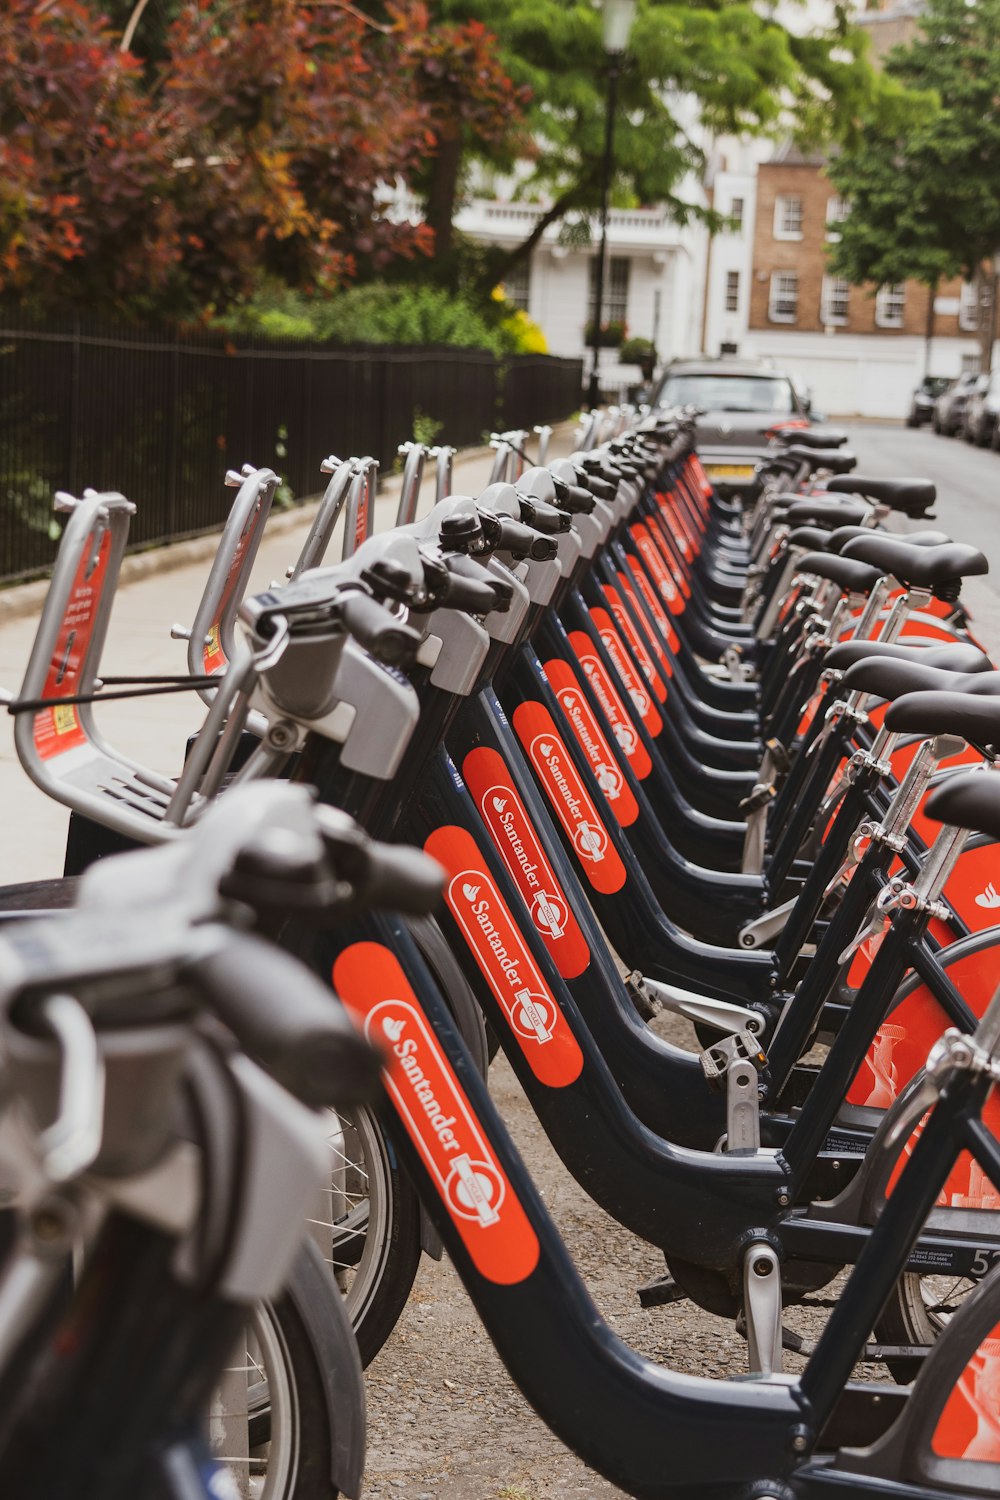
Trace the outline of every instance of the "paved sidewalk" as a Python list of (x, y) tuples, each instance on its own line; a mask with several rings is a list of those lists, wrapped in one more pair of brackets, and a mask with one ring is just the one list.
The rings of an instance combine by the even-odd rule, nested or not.
[[(186, 642), (169, 638), (173, 622), (189, 626), (206, 580), (215, 543), (200, 539), (138, 558), (140, 577), (119, 586), (104, 657), (105, 668), (110, 674), (177, 673), (186, 671)], [(68, 813), (31, 784), (16, 758), (10, 716), (0, 715), (0, 807), (3, 811), (4, 838), (0, 850), (0, 885), (61, 875)], [(196, 693), (103, 704), (95, 712), (100, 728), (112, 744), (161, 773), (175, 775), (180, 767), (187, 737), (203, 721), (204, 707)], [(0, 646), (0, 687), (17, 691), (26, 666), (37, 623), (40, 592), (35, 584), (0, 596)], [(251, 582), (250, 593), (279, 581), (299, 550), (316, 508), (311, 503), (296, 513), (276, 516), (274, 530), (265, 534)], [(493, 454), (480, 448), (457, 456), (452, 487), (455, 493), (477, 493), (487, 484)], [(375, 506), (375, 531), (386, 529), (394, 523), (400, 484), (399, 476), (389, 476)], [(565, 422), (554, 433), (549, 457), (563, 456), (573, 450), (573, 425)], [(421, 511), (431, 508), (434, 496), (433, 465), (429, 465), (421, 495)], [(331, 561), (340, 555), (340, 526), (328, 551)]]

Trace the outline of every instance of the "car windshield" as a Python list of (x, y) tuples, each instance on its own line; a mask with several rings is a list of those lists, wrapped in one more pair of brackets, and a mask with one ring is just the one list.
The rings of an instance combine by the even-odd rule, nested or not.
[(667, 374), (660, 399), (669, 404), (699, 406), (705, 409), (785, 415), (797, 411), (797, 407), (789, 380), (781, 377), (711, 373), (678, 373)]
[(925, 377), (922, 385), (924, 390), (929, 394), (935, 397), (945, 392), (953, 383), (951, 378), (947, 377)]

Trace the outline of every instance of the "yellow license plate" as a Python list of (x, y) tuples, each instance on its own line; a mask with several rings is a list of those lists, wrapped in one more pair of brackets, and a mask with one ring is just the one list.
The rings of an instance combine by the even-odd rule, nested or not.
[(704, 465), (706, 475), (710, 478), (724, 478), (749, 479), (753, 477), (755, 471), (753, 465), (722, 464), (708, 463)]

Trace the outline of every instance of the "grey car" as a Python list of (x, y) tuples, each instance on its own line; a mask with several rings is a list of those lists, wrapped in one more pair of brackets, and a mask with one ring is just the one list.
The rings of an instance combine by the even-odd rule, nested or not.
[(768, 452), (770, 431), (778, 426), (811, 425), (808, 402), (799, 395), (788, 375), (759, 362), (708, 359), (677, 361), (668, 366), (654, 395), (654, 404), (700, 407), (703, 413), (697, 420), (697, 448), (708, 477), (720, 492), (740, 493), (753, 486), (756, 463)]
[(1000, 370), (995, 370), (988, 376), (983, 376), (968, 398), (963, 415), (962, 434), (966, 441), (981, 446), (997, 446), (998, 420), (1000, 413)]
[(913, 428), (933, 420), (934, 409), (936, 400), (952, 387), (954, 381), (948, 377), (925, 375), (912, 394), (910, 408), (906, 421), (907, 426)]
[(952, 436), (961, 430), (966, 403), (975, 390), (984, 388), (988, 378), (971, 372), (965, 372), (935, 401), (932, 423), (933, 430), (937, 433)]

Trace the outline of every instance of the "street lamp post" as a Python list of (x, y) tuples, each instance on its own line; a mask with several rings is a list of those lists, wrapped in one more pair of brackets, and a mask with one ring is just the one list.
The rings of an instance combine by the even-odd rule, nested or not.
[(606, 260), (609, 201), (613, 164), (614, 131), (618, 81), (636, 9), (636, 0), (603, 0), (603, 44), (607, 59), (607, 79), (604, 151), (602, 169), (601, 232), (595, 283), (595, 301), (592, 331), (592, 361), (587, 397), (591, 410), (600, 404), (599, 364)]

